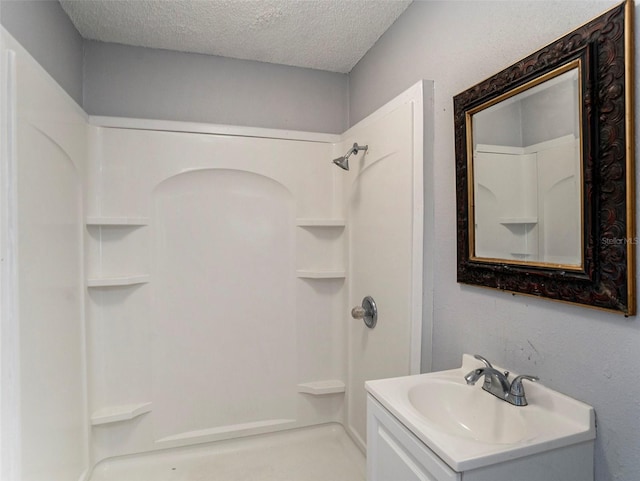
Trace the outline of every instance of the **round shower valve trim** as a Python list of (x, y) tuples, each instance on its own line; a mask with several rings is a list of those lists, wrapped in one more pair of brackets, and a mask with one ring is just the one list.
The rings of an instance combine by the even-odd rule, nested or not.
[(351, 316), (355, 319), (363, 319), (366, 326), (369, 328), (373, 329), (377, 322), (377, 308), (376, 304), (374, 300), (371, 296), (367, 296), (363, 298), (361, 306), (355, 306), (351, 312)]

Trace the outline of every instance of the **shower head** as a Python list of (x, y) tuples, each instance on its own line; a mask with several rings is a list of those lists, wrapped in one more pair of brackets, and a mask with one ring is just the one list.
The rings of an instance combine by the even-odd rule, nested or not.
[(334, 165), (335, 164), (344, 170), (348, 171), (349, 169), (348, 156), (343, 156), (333, 160)]
[(351, 149), (344, 156), (334, 159), (332, 162), (344, 170), (349, 171), (349, 165), (348, 161), (349, 157), (353, 154), (357, 155), (358, 152), (362, 150), (367, 151), (368, 149), (368, 145), (360, 146), (356, 143), (354, 143)]

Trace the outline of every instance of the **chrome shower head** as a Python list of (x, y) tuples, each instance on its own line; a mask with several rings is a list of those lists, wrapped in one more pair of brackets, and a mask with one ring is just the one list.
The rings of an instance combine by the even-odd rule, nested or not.
[(333, 162), (335, 164), (344, 170), (349, 171), (348, 155), (344, 156), (334, 159)]
[(333, 163), (337, 165), (344, 170), (349, 171), (349, 165), (348, 161), (349, 157), (353, 154), (357, 154), (360, 150), (368, 151), (368, 145), (360, 146), (356, 143), (354, 143), (351, 149), (344, 156), (334, 159)]

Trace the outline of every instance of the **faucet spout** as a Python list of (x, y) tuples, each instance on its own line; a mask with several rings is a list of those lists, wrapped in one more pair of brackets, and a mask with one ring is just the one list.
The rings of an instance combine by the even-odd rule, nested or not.
[(483, 369), (478, 368), (470, 372), (466, 375), (464, 377), (465, 380), (468, 385), (475, 385), (475, 384), (482, 375), (482, 373)]
[(485, 376), (485, 382), (482, 388), (485, 390), (504, 400), (507, 396), (510, 389), (510, 385), (506, 375), (499, 371), (491, 367), (482, 367), (469, 372), (464, 378), (468, 385), (474, 385), (481, 377)]

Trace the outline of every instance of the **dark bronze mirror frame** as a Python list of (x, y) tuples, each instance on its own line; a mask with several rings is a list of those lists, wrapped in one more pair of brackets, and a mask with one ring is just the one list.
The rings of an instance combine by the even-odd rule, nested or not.
[[(633, 0), (628, 0), (579, 28), (493, 76), (454, 97), (457, 217), (457, 276), (458, 282), (557, 300), (630, 315), (635, 315), (635, 244), (637, 240), (634, 236), (635, 192), (633, 101)], [(582, 266), (578, 269), (564, 269), (560, 266), (521, 264), (490, 259), (480, 259), (475, 256), (470, 220), (473, 216), (473, 199), (471, 193), (470, 114), (480, 106), (576, 60), (581, 62), (582, 138), (582, 191), (583, 227)]]

